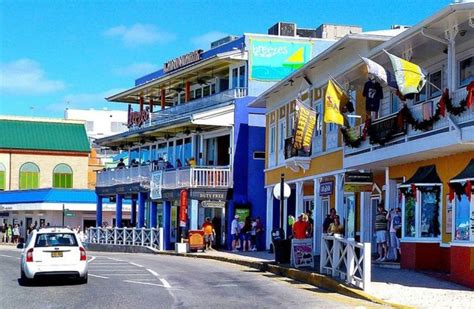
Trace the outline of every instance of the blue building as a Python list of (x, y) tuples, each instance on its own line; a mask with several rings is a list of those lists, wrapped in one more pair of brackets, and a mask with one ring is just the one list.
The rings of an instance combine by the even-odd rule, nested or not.
[(102, 198), (115, 197), (117, 205), (117, 226), (121, 225), (120, 215), (122, 199), (132, 199), (131, 218), (132, 224), (141, 227), (164, 227), (165, 247), (170, 248), (173, 242), (179, 242), (183, 231), (190, 229), (199, 229), (207, 216), (213, 221), (217, 236), (217, 246), (228, 247), (230, 240), (230, 224), (235, 214), (239, 214), (242, 221), (247, 216), (260, 217), (265, 225), (266, 211), (266, 193), (264, 189), (265, 143), (265, 109), (248, 107), (249, 103), (257, 96), (283, 78), (299, 68), (335, 41), (314, 38), (314, 31), (300, 32), (312, 37), (297, 36), (296, 25), (288, 24), (294, 26), (294, 31), (286, 36), (266, 34), (245, 34), (239, 37), (230, 36), (212, 43), (209, 51), (196, 50), (166, 62), (161, 70), (136, 79), (134, 87), (106, 99), (115, 102), (128, 103), (129, 116), (128, 121), (129, 131), (98, 140), (99, 145), (128, 152), (128, 166), (101, 171), (97, 176), (97, 224), (101, 224)]

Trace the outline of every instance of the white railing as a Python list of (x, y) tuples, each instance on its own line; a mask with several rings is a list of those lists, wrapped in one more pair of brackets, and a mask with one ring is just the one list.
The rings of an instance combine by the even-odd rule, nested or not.
[[(407, 130), (407, 134), (396, 138), (386, 144), (387, 147), (391, 144), (410, 141), (414, 137), (422, 138), (423, 135), (431, 135), (443, 132), (453, 129), (448, 118), (449, 116), (458, 125), (474, 120), (474, 105), (470, 109), (458, 116), (452, 116), (446, 110), (446, 117), (441, 117), (439, 121), (435, 122), (432, 129), (427, 131), (414, 130), (411, 125), (408, 125)], [(410, 107), (410, 110), (415, 119), (422, 120), (433, 115), (437, 107), (440, 97), (437, 97), (414, 105)], [(352, 148), (344, 145), (344, 154), (345, 156), (377, 150), (381, 146), (377, 144), (370, 144), (368, 136), (364, 142), (363, 140), (358, 148)], [(466, 98), (467, 92), (466, 88), (462, 88), (450, 93), (453, 106), (459, 106), (460, 101)], [(362, 134), (365, 124), (362, 124), (354, 128), (359, 134)]]
[(370, 284), (371, 278), (371, 243), (359, 243), (352, 240), (342, 238), (344, 237), (323, 235), (321, 245), (320, 272), (342, 280), (351, 285), (367, 290)]
[(185, 168), (173, 170), (167, 170), (163, 171), (162, 184), (162, 189), (196, 188), (228, 188), (232, 187), (232, 182), (231, 167), (211, 167), (207, 166), (205, 167), (199, 167)]
[(151, 174), (149, 165), (142, 165), (144, 166), (130, 167), (110, 169), (103, 171), (98, 171), (97, 176), (96, 187), (105, 187), (124, 184), (139, 183), (143, 184), (145, 186), (149, 183)]
[(86, 243), (97, 244), (105, 244), (131, 246), (142, 246), (155, 248), (161, 251), (164, 250), (164, 241), (161, 235), (163, 235), (163, 228), (121, 228), (92, 228), (87, 229)]

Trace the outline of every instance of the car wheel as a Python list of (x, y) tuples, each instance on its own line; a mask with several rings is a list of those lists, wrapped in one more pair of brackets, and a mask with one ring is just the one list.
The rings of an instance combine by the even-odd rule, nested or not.
[(31, 284), (31, 279), (27, 278), (26, 275), (22, 269), (21, 272), (21, 276), (20, 280), (21, 285), (22, 285), (26, 286)]
[(80, 277), (78, 281), (80, 284), (87, 284), (88, 280), (88, 277), (87, 273), (84, 277)]

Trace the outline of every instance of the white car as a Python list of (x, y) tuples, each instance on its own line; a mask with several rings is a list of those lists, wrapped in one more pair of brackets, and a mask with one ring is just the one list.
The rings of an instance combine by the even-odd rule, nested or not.
[(21, 255), (21, 281), (25, 283), (31, 280), (49, 276), (58, 276), (73, 277), (77, 279), (82, 283), (87, 283), (88, 277), (87, 255), (83, 245), (77, 234), (73, 231), (67, 228), (59, 227), (49, 227), (33, 231), (30, 235), (26, 244), (21, 244), (17, 247), (24, 249)]

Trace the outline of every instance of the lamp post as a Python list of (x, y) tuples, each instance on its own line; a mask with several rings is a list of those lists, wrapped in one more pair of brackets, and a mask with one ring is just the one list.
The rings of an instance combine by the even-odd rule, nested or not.
[(284, 222), (284, 184), (284, 180), (285, 174), (283, 173), (281, 174), (280, 185), (280, 229), (283, 230)]

